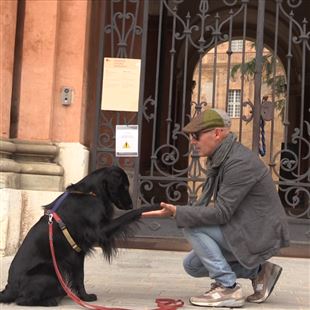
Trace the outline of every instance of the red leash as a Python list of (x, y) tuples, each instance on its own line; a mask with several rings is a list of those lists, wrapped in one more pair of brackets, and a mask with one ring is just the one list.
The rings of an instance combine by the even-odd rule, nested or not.
[(179, 308), (183, 307), (184, 303), (181, 299), (177, 300), (169, 298), (158, 298), (154, 301), (157, 303), (158, 308), (152, 310), (175, 310), (178, 308)]
[[(122, 308), (106, 307), (85, 302), (82, 300), (72, 292), (65, 282), (61, 274), (57, 264), (54, 247), (53, 242), (53, 216), (52, 212), (49, 216), (48, 227), (49, 225), (49, 242), (53, 263), (54, 268), (58, 279), (62, 287), (68, 296), (76, 303), (85, 308), (95, 310), (129, 310), (131, 309)], [(184, 303), (181, 299), (177, 300), (168, 298), (159, 298), (155, 301), (159, 307), (152, 310), (177, 310), (177, 308), (183, 307)]]

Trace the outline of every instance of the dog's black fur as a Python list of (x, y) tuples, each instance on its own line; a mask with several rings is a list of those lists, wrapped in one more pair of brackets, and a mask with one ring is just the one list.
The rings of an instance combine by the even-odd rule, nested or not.
[[(82, 251), (79, 253), (73, 250), (54, 220), (53, 224), (54, 239), (54, 246), (58, 265), (62, 274), (78, 297), (85, 301), (93, 301), (97, 299), (96, 294), (88, 294), (84, 287), (84, 256), (91, 251), (94, 246), (100, 246), (106, 258), (110, 261), (116, 251), (116, 237), (126, 237), (129, 224), (139, 219), (143, 212), (158, 209), (159, 206), (144, 207), (132, 210), (132, 201), (128, 191), (129, 183), (126, 173), (120, 168), (115, 166), (97, 170), (77, 183), (66, 188), (68, 192), (76, 191), (85, 193), (70, 193), (56, 211), (66, 225), (70, 234)], [(8, 282), (5, 288), (0, 294), (0, 303), (7, 303), (14, 302), (19, 305), (36, 306), (56, 306), (61, 298), (66, 295), (60, 284), (54, 271), (49, 245), (48, 228), (48, 215), (44, 215), (30, 230), (12, 261), (9, 271)], [(113, 203), (118, 209), (131, 210), (119, 217), (113, 219)], [(45, 207), (46, 210), (52, 209), (57, 199)], [(93, 192), (96, 196), (87, 193)]]

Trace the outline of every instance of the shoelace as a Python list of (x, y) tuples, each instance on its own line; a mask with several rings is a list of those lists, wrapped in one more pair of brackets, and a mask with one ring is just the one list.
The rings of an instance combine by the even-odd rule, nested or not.
[(213, 282), (212, 284), (211, 282), (211, 288), (206, 292), (204, 293), (206, 294), (211, 292), (215, 290), (220, 287), (222, 287), (222, 285), (221, 284), (217, 282)]

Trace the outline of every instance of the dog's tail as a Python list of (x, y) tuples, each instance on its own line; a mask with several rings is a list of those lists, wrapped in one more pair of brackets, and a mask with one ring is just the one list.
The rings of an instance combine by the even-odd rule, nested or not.
[(17, 297), (17, 295), (14, 291), (10, 289), (9, 285), (7, 284), (4, 290), (0, 292), (0, 303), (10, 303), (15, 301)]

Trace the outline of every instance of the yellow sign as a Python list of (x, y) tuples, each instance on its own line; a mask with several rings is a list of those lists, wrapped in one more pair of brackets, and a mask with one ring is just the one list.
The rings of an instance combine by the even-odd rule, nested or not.
[(125, 142), (124, 147), (123, 145), (123, 149), (130, 149), (130, 147), (128, 143), (129, 142)]
[(138, 112), (140, 76), (141, 59), (115, 58), (105, 58), (104, 63), (103, 82), (102, 89), (101, 110), (122, 111)]

